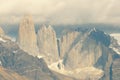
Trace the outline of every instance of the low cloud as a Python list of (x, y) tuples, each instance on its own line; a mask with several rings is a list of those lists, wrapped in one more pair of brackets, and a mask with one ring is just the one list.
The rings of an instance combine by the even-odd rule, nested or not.
[(0, 0), (0, 24), (9, 23), (14, 24), (19, 22), (21, 18), (24, 14), (32, 14), (34, 19), (35, 23), (44, 24), (42, 23), (53, 24), (73, 24), (90, 23), (119, 23), (120, 17), (120, 11), (119, 9), (120, 5), (120, 0), (11, 0)]

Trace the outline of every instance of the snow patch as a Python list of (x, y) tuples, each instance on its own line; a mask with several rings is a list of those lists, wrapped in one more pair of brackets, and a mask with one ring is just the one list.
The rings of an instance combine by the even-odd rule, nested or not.
[(112, 47), (111, 48), (118, 54), (120, 54), (120, 50), (116, 48)]
[(65, 73), (64, 70), (64, 65), (62, 64), (63, 60), (60, 60), (56, 62), (51, 64), (52, 65), (48, 65), (48, 68), (54, 71), (64, 74)]
[(95, 31), (93, 32), (97, 32), (96, 28), (94, 26), (94, 28), (90, 30), (88, 34), (89, 34), (90, 36), (91, 32)]
[(101, 78), (104, 74), (104, 73), (105, 72), (100, 69), (98, 69), (94, 67), (90, 67), (78, 68), (71, 70), (66, 70), (63, 68), (64, 69), (59, 69), (57, 66), (57, 64), (58, 62), (54, 63), (52, 65), (48, 66), (50, 69), (56, 72), (63, 74), (67, 76), (71, 76), (76, 78), (80, 78), (90, 76), (94, 76), (98, 78), (97, 80)]
[(40, 59), (44, 57), (39, 55), (37, 57)]
[(112, 34), (109, 35), (113, 37), (118, 41), (119, 46), (120, 44), (120, 33), (114, 33)]
[(11, 41), (14, 42), (17, 40), (15, 38), (11, 38)]
[(0, 37), (0, 41), (4, 42), (8, 42), (7, 41)]
[(16, 50), (14, 51), (13, 52), (13, 53), (17, 53), (19, 51)]
[[(67, 76), (76, 77), (74, 78), (82, 79), (82, 78), (84, 79), (82, 80), (87, 80), (85, 79), (84, 78), (89, 77), (95, 77), (95, 79), (93, 80), (98, 80), (104, 75), (104, 71), (100, 69), (98, 69), (92, 66), (90, 67), (78, 68), (71, 70), (69, 70), (65, 69), (63, 64), (62, 64), (63, 60), (60, 60), (48, 66), (48, 68), (56, 72), (63, 74)], [(61, 70), (58, 66), (58, 64), (62, 65), (62, 68)]]

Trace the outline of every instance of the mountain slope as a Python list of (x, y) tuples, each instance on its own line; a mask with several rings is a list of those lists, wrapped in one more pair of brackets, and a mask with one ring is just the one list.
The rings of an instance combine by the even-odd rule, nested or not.
[(0, 66), (0, 80), (28, 80), (28, 79), (22, 76), (21, 76), (14, 72), (3, 68), (3, 67)]
[[(26, 77), (30, 80), (66, 80), (67, 77), (68, 80), (72, 80), (74, 79), (60, 74), (58, 76), (58, 74), (53, 72), (50, 70), (49, 69), (47, 66), (47, 65), (43, 59), (41, 57), (40, 59), (36, 57), (34, 57), (25, 52), (21, 49), (19, 47), (16, 43), (11, 41), (12, 40), (7, 39), (7, 40), (3, 38), (5, 37), (0, 37), (5, 41), (0, 41), (0, 60), (1, 66), (2, 66), (7, 69), (10, 70), (11, 70), (17, 73), (21, 76), (25, 76)], [(63, 77), (62, 79), (60, 78)]]

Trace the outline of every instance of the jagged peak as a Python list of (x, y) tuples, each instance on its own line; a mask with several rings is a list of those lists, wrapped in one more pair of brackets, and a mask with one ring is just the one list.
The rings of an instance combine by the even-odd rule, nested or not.
[(104, 35), (109, 36), (109, 34), (104, 32), (105, 31), (102, 31), (94, 27), (94, 28), (91, 29), (89, 33), (90, 33), (90, 34), (94, 32), (95, 33), (100, 33)]
[(39, 26), (39, 31), (38, 31), (39, 33), (42, 29), (42, 31), (47, 29), (46, 25), (43, 24), (40, 28)]
[(53, 30), (52, 26), (50, 24), (48, 27), (49, 30)]
[(54, 30), (52, 26), (50, 25), (47, 27), (46, 25), (42, 25), (42, 27), (39, 27), (39, 31), (37, 32), (42, 31), (53, 31), (54, 33)]
[(49, 26), (47, 27), (51, 29), (53, 27), (51, 25), (47, 25)]
[(33, 22), (33, 18), (32, 15), (28, 14), (26, 14), (26, 16), (25, 14), (21, 20), (21, 24), (24, 23), (28, 23), (26, 24), (32, 23), (33, 25), (34, 20)]
[(109, 46), (110, 44), (110, 36), (104, 33), (104, 32), (94, 28), (90, 30), (92, 31), (89, 32), (89, 37), (90, 37), (98, 42), (100, 42), (106, 46)]
[(42, 27), (44, 29), (46, 29), (47, 28), (45, 24), (43, 24)]
[(89, 35), (93, 32), (97, 32), (98, 31), (95, 27), (91, 29), (90, 28)]

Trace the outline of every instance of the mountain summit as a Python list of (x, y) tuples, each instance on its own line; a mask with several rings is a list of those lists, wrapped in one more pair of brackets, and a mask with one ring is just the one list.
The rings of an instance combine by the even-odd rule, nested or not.
[(32, 17), (29, 15), (25, 15), (21, 21), (19, 28), (18, 43), (20, 47), (31, 55), (35, 56), (38, 55), (39, 51), (38, 53), (37, 43), (36, 32), (35, 34), (34, 23)]

